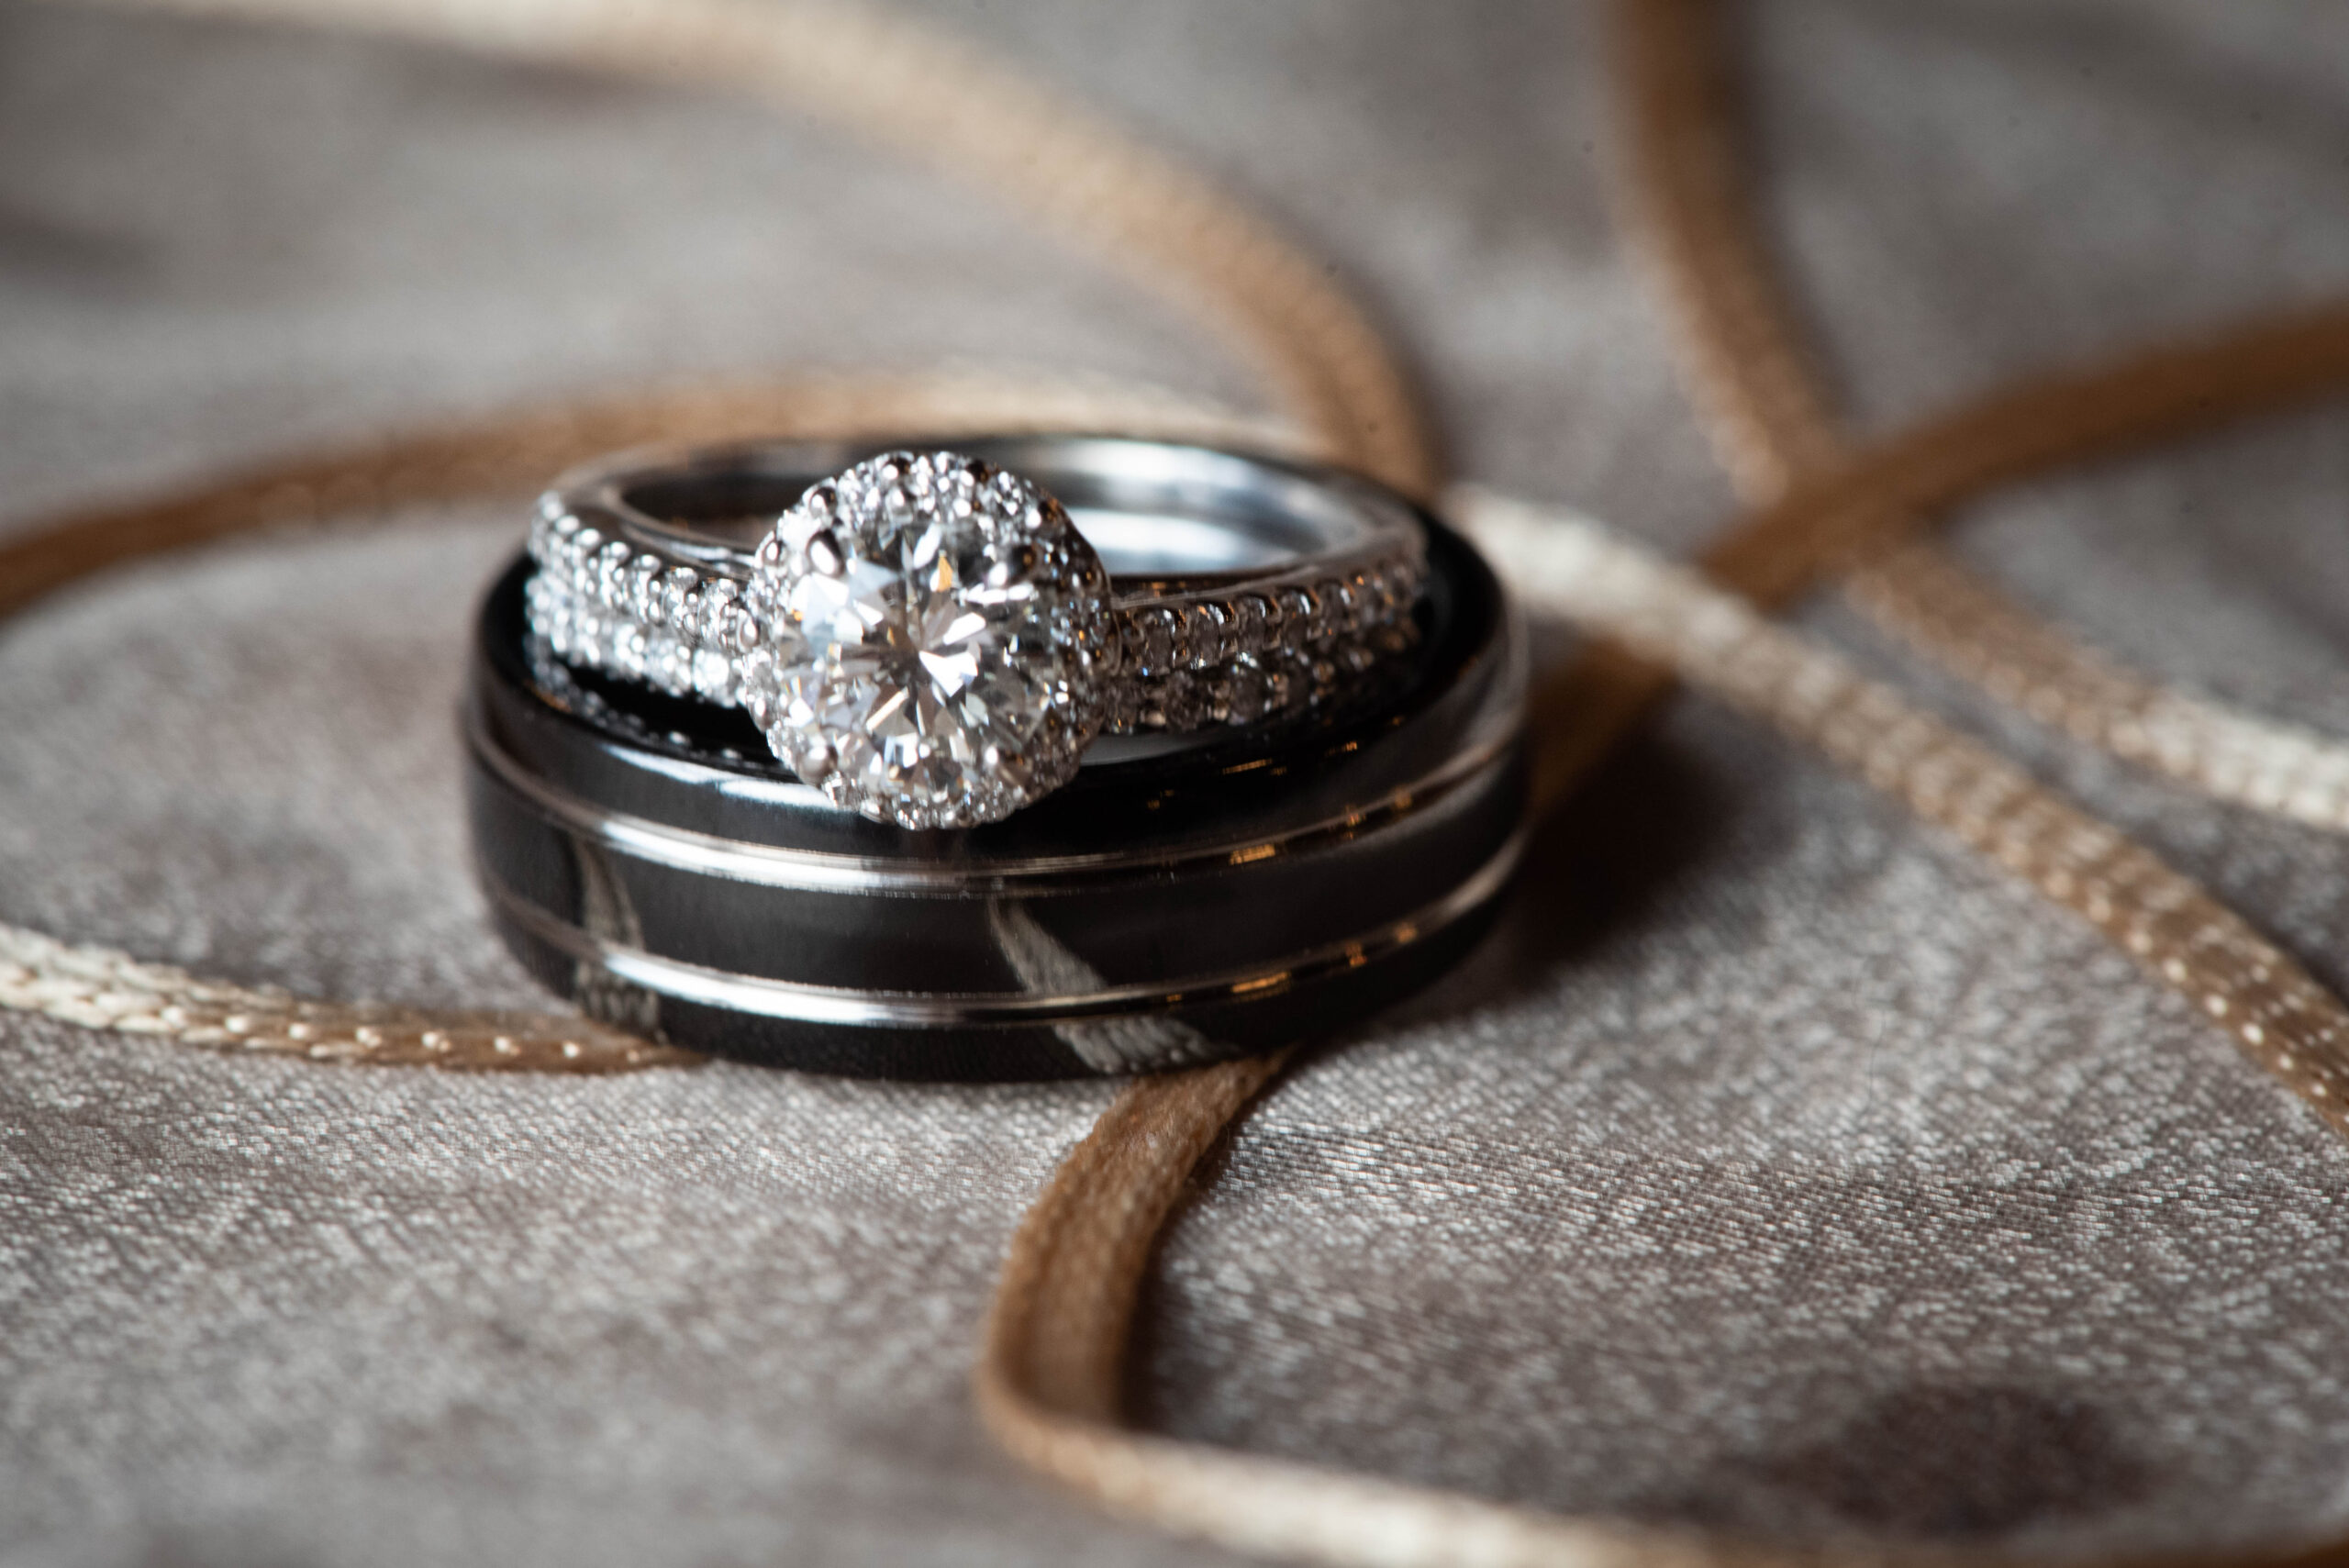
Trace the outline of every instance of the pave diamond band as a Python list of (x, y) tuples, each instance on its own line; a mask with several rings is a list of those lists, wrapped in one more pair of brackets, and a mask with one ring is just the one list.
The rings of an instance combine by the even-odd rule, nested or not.
[(1369, 484), (1227, 451), (1108, 438), (1019, 438), (863, 455), (834, 444), (741, 448), (607, 469), (563, 483), (543, 498), (530, 534), (529, 626), (562, 661), (750, 712), (777, 756), (837, 805), (909, 828), (955, 828), (998, 819), (1066, 783), (1096, 734), (1255, 724), (1326, 701), (1412, 643), (1424, 559), (1424, 536), (1409, 506)]

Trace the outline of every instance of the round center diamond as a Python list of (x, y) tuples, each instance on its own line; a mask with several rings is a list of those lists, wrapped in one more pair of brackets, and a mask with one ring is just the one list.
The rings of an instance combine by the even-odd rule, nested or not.
[(837, 805), (908, 828), (963, 828), (999, 818), (1065, 784), (1101, 723), (1101, 691), (1116, 659), (1106, 572), (1059, 505), (1029, 483), (966, 458), (943, 454), (885, 453), (810, 489), (761, 545), (747, 603), (763, 636), (747, 703), (777, 755)]

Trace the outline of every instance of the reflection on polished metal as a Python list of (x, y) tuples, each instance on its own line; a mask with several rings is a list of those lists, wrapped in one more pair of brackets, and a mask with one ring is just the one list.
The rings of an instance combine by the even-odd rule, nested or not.
[(466, 726), (474, 851), (495, 920), (518, 956), (592, 1014), (678, 1046), (772, 1064), (871, 1075), (995, 1079), (1143, 1071), (1211, 1060), (1341, 1027), (1441, 974), (1485, 929), (1520, 854), (1526, 781), (1521, 754), (1523, 652), (1491, 574), (1456, 535), (1423, 522), (1425, 571), (1415, 639), (1370, 685), (1273, 723), (1103, 738), (1046, 806), (952, 833), (911, 832), (841, 810), (772, 756), (745, 709), (688, 699), (555, 659), (526, 620), (528, 561), (518, 562), (484, 602)]
[(774, 752), (836, 806), (905, 828), (960, 828), (999, 819), (1065, 784), (1097, 734), (1250, 725), (1321, 702), (1409, 645), (1424, 566), (1424, 537), (1409, 508), (1374, 486), (1340, 474), (1201, 448), (1098, 437), (965, 441), (963, 452), (886, 450), (837, 469), (849, 450), (808, 445), (741, 448), (600, 470), (551, 491), (532, 528), (529, 620), (559, 658), (751, 713)]
[(579, 840), (662, 866), (761, 886), (811, 892), (982, 896), (1065, 893), (1130, 879), (1139, 872), (1161, 877), (1312, 851), (1439, 806), (1452, 791), (1485, 776), (1517, 740), (1513, 731), (1496, 728), (1464, 738), (1460, 749), (1388, 796), (1341, 806), (1268, 830), (1259, 825), (1200, 841), (1179, 840), (1152, 851), (1035, 855), (1006, 860), (912, 860), (737, 840), (598, 805), (533, 773), (505, 751), (476, 713), (466, 720), (466, 739), (475, 767)]
[[(906, 1025), (950, 1029), (1009, 1024), (1064, 1024), (1163, 1011), (1186, 1004), (1226, 1004), (1269, 989), (1308, 984), (1384, 959), (1408, 947), (1444, 936), (1456, 922), (1481, 910), (1504, 885), (1520, 858), (1527, 832), (1520, 827), (1458, 884), (1431, 904), (1275, 961), (1241, 969), (1166, 981), (1111, 984), (1016, 906), (988, 905), (998, 940), (1030, 982), (1048, 972), (1053, 988), (1017, 992), (918, 992), (814, 984), (737, 974), (651, 953), (552, 918), (500, 884), (488, 887), (502, 915), (573, 957), (654, 995), (796, 1022), (869, 1026)], [(1116, 1071), (1156, 1070), (1174, 1063), (1162, 1060), (1115, 1062)], [(1019, 919), (1016, 937), (1006, 933), (1006, 924)], [(1223, 1054), (1203, 1048), (1199, 1060)]]

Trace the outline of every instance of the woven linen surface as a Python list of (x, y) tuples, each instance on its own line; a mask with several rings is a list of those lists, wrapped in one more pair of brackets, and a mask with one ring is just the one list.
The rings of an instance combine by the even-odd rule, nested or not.
[[(1504, 929), (1438, 991), (1304, 1062), (1245, 1125), (1173, 1232), (1144, 1315), (1133, 1407), (1171, 1433), (1543, 1504), (1816, 1538), (1833, 1531), (2078, 1549), (2275, 1540), (2349, 1527), (2349, 1149), (2087, 929), (1750, 723), (1679, 700), (1544, 839)], [(977, 1432), (962, 1381), (996, 1259), (1027, 1198), (1110, 1090), (871, 1085), (723, 1066), (580, 1082), (243, 1060), (0, 1017), (0, 1560), (8, 1565), (1201, 1562), (1214, 1555), (1098, 1519), (1017, 1473)], [(326, 35), (0, 4), (0, 505), (13, 520), (392, 423), (706, 373), (1010, 358), (1249, 395), (1197, 330), (1003, 209), (828, 135), (728, 102)], [(2007, 376), (2349, 283), (2349, 14), (2326, 6), (1773, 0), (1739, 14), (1762, 191), (1859, 422), (1880, 430)], [(467, 616), (519, 519), (485, 506), (228, 547), (87, 584), (0, 631), (0, 917), (242, 980), (427, 1003), (530, 1004), (536, 993), (492, 941), (465, 867), (452, 715)], [(1612, 150), (1592, 18), (1560, 4), (987, 1), (935, 10), (1231, 182), (1343, 264), (1426, 376), (1460, 473), (1582, 506), (1675, 550), (1724, 519), (1728, 497), (1673, 384), (1658, 312), (1605, 206)], [(2349, 442), (2337, 410), (2272, 424), (2006, 497), (1957, 523), (1964, 555), (2089, 639), (2165, 677), (2349, 735)], [(1823, 603), (1804, 619), (2202, 877), (2334, 984), (2348, 983), (2349, 843), (2203, 800), (2051, 739), (1900, 657)]]

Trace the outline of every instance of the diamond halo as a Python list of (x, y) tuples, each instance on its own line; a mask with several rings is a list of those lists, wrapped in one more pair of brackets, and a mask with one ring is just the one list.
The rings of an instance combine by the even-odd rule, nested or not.
[(1104, 720), (1104, 701), (1119, 662), (1107, 572), (1053, 498), (1020, 477), (956, 453), (886, 452), (810, 488), (760, 544), (744, 599), (754, 638), (740, 662), (743, 703), (778, 756), (836, 805), (880, 821), (915, 828), (964, 828), (998, 819), (1065, 784)]

